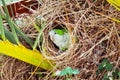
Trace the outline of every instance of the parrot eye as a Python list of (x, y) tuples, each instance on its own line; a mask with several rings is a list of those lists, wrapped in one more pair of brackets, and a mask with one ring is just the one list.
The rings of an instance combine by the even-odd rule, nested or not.
[(55, 33), (56, 35), (56, 32)]

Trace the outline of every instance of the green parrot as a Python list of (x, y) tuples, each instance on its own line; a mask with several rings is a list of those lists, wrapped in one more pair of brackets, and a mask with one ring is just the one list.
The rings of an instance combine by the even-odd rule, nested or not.
[(70, 37), (68, 33), (65, 29), (52, 29), (49, 33), (50, 38), (53, 42), (59, 49), (59, 51), (63, 51), (67, 49), (70, 43)]

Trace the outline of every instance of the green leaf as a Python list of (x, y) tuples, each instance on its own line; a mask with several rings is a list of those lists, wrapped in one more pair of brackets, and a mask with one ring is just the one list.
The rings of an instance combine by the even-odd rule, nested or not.
[(37, 45), (40, 41), (40, 39), (42, 36), (44, 29), (45, 29), (46, 21), (43, 21), (42, 25), (41, 23), (41, 28), (37, 37), (33, 46), (33, 50), (35, 50), (37, 46)]
[(13, 35), (11, 32), (4, 28), (5, 30), (5, 35), (6, 37), (11, 43), (16, 44), (17, 44)]
[[(19, 1), (21, 0), (5, 0), (7, 5), (9, 5)], [(1, 0), (0, 1), (0, 6), (2, 6), (3, 5), (1, 1)]]
[(11, 18), (10, 20), (10, 16), (6, 5), (5, 0), (2, 0), (2, 3), (5, 11), (6, 17), (6, 19), (9, 25), (13, 35), (17, 44), (19, 44), (19, 40), (17, 35), (13, 24)]
[[(101, 71), (102, 70), (105, 68), (106, 68), (107, 64), (111, 62), (107, 61), (109, 60), (105, 58), (106, 59), (103, 59), (101, 64), (100, 64), (98, 69)], [(109, 66), (109, 65), (108, 64), (108, 66)]]
[(104, 64), (100, 64), (98, 69), (101, 71), (104, 69)]
[(61, 71), (60, 76), (62, 76), (70, 74), (71, 75), (73, 70), (72, 69), (71, 67), (67, 67)]
[(117, 67), (114, 72), (112, 72), (113, 77), (116, 78), (118, 76), (119, 70)]
[(109, 71), (113, 69), (113, 65), (109, 63), (106, 65), (106, 70), (110, 70)]
[(109, 78), (107, 74), (105, 74), (102, 80), (109, 80)]
[(41, 80), (43, 78), (43, 74), (38, 72), (38, 76)]
[(71, 67), (66, 67), (64, 71), (66, 71), (67, 74), (72, 75), (73, 73), (73, 71)]
[(96, 73), (97, 77), (99, 75), (100, 71), (101, 70), (97, 70)]
[(119, 70), (118, 75), (120, 78), (120, 72)]
[(77, 69), (73, 69), (73, 72), (71, 73), (75, 74), (79, 74), (79, 70)]
[(15, 28), (15, 29), (18, 35), (19, 34), (31, 47), (33, 47), (33, 41), (29, 38), (25, 35), (27, 34), (25, 34), (15, 25), (14, 24)]
[(2, 15), (0, 13), (0, 34), (2, 39), (5, 40), (5, 36), (3, 23), (2, 20)]
[(73, 75), (78, 74), (79, 74), (79, 70), (77, 69), (72, 69), (72, 68), (68, 66), (69, 67), (67, 67), (60, 72), (60, 76), (71, 75), (75, 74)]
[(109, 62), (107, 58), (106, 58), (104, 58), (102, 62), (102, 64), (110, 63)]
[(66, 78), (66, 80), (71, 80), (73, 79)]
[(64, 76), (68, 74), (67, 73), (65, 70), (62, 70), (60, 74), (60, 76)]

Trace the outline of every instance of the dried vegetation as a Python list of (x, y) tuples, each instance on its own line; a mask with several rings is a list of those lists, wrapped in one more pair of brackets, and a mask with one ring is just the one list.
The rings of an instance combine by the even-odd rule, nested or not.
[[(38, 15), (43, 16), (47, 21), (46, 25), (43, 31), (43, 36), (44, 40), (43, 47), (44, 48), (40, 49), (41, 44), (40, 43), (38, 48), (46, 58), (53, 60), (57, 63), (55, 67), (51, 72), (47, 72), (42, 70), (36, 71), (30, 80), (38, 80), (38, 75), (37, 72), (43, 71), (44, 76), (40, 79), (40, 77), (39, 76), (39, 80), (64, 80), (66, 78), (64, 77), (52, 77), (51, 75), (52, 71), (60, 70), (66, 67), (67, 66), (69, 66), (73, 68), (78, 68), (81, 74), (72, 76), (68, 76), (66, 77), (71, 77), (72, 80), (101, 80), (103, 76), (106, 71), (104, 71), (96, 77), (96, 71), (103, 58), (108, 58), (114, 65), (120, 69), (120, 23), (113, 21), (113, 17), (120, 20), (120, 12), (119, 12), (105, 1), (106, 0), (98, 0), (98, 2), (93, 2), (90, 0), (45, 0), (39, 2), (40, 5), (36, 11), (31, 15), (29, 15), (29, 24), (26, 26), (20, 28), (27, 34), (27, 35), (33, 39), (35, 39), (38, 33), (35, 29), (32, 23)], [(28, 77), (30, 71), (31, 73), (31, 67), (33, 72), (33, 67), (32, 67), (27, 64), (14, 59), (5, 59), (6, 60), (3, 60), (2, 70), (1, 68), (2, 74), (1, 73), (2, 80), (27, 80), (26, 75)], [(51, 41), (49, 37), (48, 32), (54, 28), (67, 28), (69, 32), (71, 44), (67, 50), (59, 55), (54, 55), (56, 54), (58, 50), (54, 44)], [(19, 73), (16, 73), (17, 70), (19, 70)], [(36, 78), (37, 79), (32, 79), (32, 78)]]

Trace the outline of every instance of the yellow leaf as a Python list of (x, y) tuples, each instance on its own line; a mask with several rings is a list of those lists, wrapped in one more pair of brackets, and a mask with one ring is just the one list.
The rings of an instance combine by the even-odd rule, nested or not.
[(1, 41), (0, 39), (0, 53), (2, 53), (6, 55), (10, 56), (23, 61), (31, 64), (37, 66), (39, 65), (39, 67), (44, 69), (49, 70), (53, 68), (54, 64), (50, 61), (43, 57), (41, 53), (38, 53), (40, 52), (36, 50), (34, 51), (31, 50), (26, 48), (22, 45), (21, 44), (17, 45), (13, 44), (6, 40), (7, 41)]
[(107, 0), (107, 2), (108, 2), (114, 6), (114, 7), (120, 11), (120, 0)]

